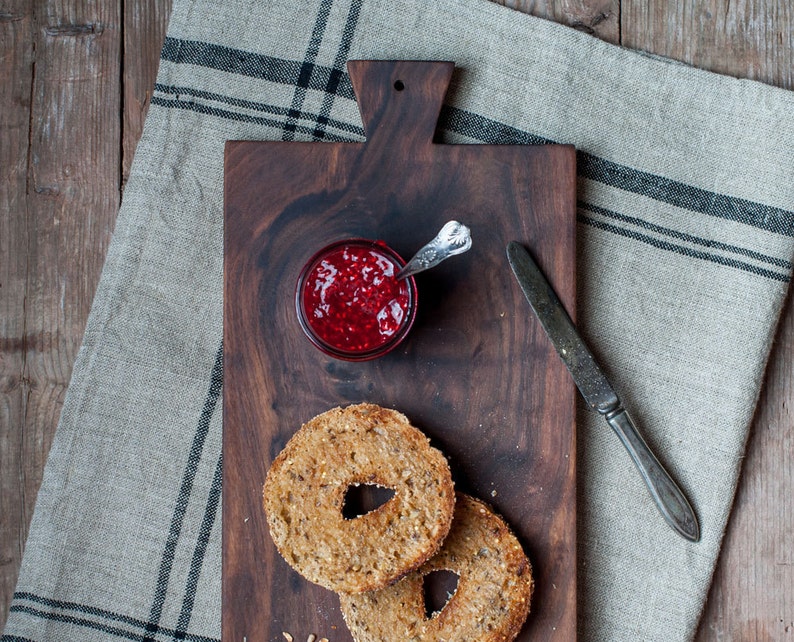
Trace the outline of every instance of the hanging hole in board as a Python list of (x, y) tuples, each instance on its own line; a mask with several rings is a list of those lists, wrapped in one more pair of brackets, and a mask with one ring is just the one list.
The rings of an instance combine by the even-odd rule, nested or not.
[(394, 89), (397, 91), (403, 91), (405, 88), (404, 82), (398, 79), (394, 83)]

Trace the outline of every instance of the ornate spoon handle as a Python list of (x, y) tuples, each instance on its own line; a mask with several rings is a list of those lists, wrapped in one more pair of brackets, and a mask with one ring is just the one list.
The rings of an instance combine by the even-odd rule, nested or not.
[(418, 251), (396, 275), (398, 280), (434, 267), (446, 259), (454, 255), (463, 253), (469, 250), (472, 244), (470, 229), (466, 226), (453, 220), (446, 223), (432, 240)]

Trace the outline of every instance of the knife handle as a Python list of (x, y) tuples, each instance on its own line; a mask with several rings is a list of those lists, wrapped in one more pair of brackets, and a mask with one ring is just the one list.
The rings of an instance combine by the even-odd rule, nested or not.
[(662, 516), (675, 531), (690, 541), (697, 542), (700, 537), (698, 522), (693, 510), (683, 493), (657, 459), (639, 433), (627, 411), (620, 406), (605, 415), (606, 420), (618, 436), (633, 460)]

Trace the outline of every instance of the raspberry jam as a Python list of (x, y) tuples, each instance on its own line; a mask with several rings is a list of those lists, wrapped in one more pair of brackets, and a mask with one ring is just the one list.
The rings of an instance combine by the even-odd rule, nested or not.
[(381, 242), (355, 239), (334, 243), (320, 250), (305, 266), (299, 279), (296, 294), (296, 305), (302, 328), (313, 343), (329, 355), (348, 360), (365, 360), (381, 356), (393, 348), (404, 338), (413, 322), (416, 309), (416, 291), (413, 277), (397, 280), (395, 275), (405, 263), (394, 251)]

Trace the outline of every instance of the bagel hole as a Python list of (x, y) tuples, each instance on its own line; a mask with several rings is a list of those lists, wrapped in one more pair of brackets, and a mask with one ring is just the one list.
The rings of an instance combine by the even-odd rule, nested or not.
[(452, 571), (446, 570), (435, 570), (423, 576), (423, 590), (425, 613), (427, 620), (439, 615), (452, 598), (457, 589), (460, 576)]
[(375, 484), (354, 484), (349, 486), (345, 494), (342, 511), (344, 519), (354, 519), (367, 514), (379, 508), (385, 504), (395, 496), (395, 492), (393, 489)]

